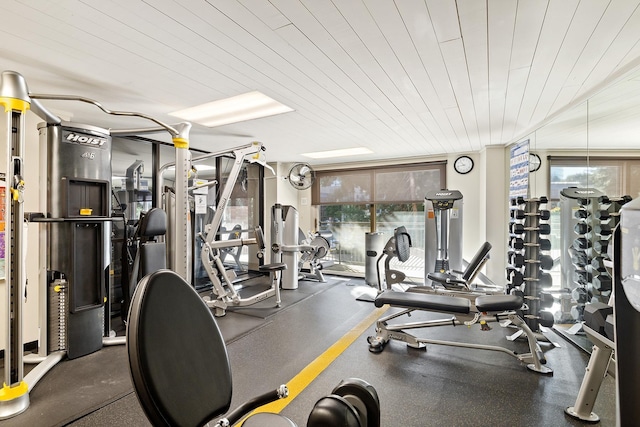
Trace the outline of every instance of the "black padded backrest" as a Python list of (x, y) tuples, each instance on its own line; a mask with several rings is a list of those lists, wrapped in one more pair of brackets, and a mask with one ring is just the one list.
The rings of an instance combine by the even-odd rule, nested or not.
[(411, 239), (405, 227), (401, 226), (394, 230), (394, 234), (396, 249), (396, 256), (400, 262), (404, 262), (408, 260), (410, 256)]
[(140, 262), (138, 278), (141, 278), (149, 274), (166, 268), (166, 248), (164, 242), (146, 242), (141, 245), (139, 249), (140, 253)]
[(227, 411), (231, 402), (232, 388), (231, 373), (225, 344), (213, 315), (193, 287), (172, 271), (162, 270), (145, 277), (138, 285), (131, 303), (127, 331), (127, 349), (132, 380), (138, 398), (148, 418), (154, 426), (199, 426)]
[(161, 208), (152, 208), (142, 217), (139, 230), (140, 237), (149, 238), (166, 234), (166, 213)]
[(492, 246), (489, 242), (485, 242), (480, 248), (469, 263), (463, 274), (462, 278), (468, 283), (474, 279), (480, 269), (487, 259)]

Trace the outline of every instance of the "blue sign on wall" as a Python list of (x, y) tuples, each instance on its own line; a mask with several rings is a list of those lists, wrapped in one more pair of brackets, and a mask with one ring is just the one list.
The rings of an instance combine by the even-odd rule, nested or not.
[(510, 183), (509, 198), (521, 197), (528, 197), (529, 161), (529, 139), (513, 145), (510, 151)]

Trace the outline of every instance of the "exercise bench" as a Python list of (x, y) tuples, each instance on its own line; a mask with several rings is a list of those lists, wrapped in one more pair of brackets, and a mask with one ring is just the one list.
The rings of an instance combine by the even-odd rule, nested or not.
[[(379, 294), (374, 301), (377, 308), (386, 305), (402, 309), (397, 312), (380, 318), (376, 324), (376, 335), (368, 338), (370, 352), (381, 352), (389, 341), (393, 339), (405, 342), (409, 346), (415, 348), (426, 348), (426, 343), (503, 352), (526, 364), (528, 369), (543, 374), (552, 374), (553, 370), (543, 364), (547, 362), (534, 333), (516, 312), (523, 306), (522, 298), (515, 295), (489, 295), (476, 297), (473, 303), (468, 298), (451, 296), (387, 290)], [(465, 325), (469, 327), (478, 323), (482, 328), (487, 322), (507, 320), (522, 330), (527, 338), (529, 347), (529, 353), (519, 354), (504, 347), (489, 345), (419, 338), (406, 330), (438, 326)], [(406, 323), (391, 324), (388, 322), (404, 315), (410, 316), (415, 310), (452, 314), (448, 319), (430, 320)]]

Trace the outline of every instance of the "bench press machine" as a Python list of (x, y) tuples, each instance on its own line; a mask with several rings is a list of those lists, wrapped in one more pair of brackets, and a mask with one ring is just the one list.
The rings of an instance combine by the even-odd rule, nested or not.
[[(399, 340), (414, 348), (425, 348), (427, 344), (435, 344), (503, 352), (526, 364), (528, 369), (543, 374), (552, 374), (553, 370), (544, 365), (546, 360), (534, 333), (516, 312), (523, 307), (523, 299), (516, 295), (481, 295), (467, 294), (463, 296), (437, 295), (410, 290), (405, 292), (395, 291), (388, 289), (381, 292), (376, 298), (374, 302), (378, 308), (388, 304), (402, 310), (380, 318), (376, 324), (376, 335), (368, 337), (369, 349), (373, 353), (381, 352), (389, 341), (393, 339)], [(529, 353), (520, 354), (503, 347), (488, 345), (419, 338), (406, 330), (438, 326), (465, 325), (469, 327), (477, 323), (485, 330), (487, 322), (504, 320), (520, 328), (526, 337), (529, 345)], [(408, 258), (410, 243), (410, 238), (403, 226), (394, 231), (394, 235), (384, 248), (387, 257), (397, 256), (402, 261)], [(447, 319), (391, 324), (388, 322), (405, 315), (409, 316), (417, 310), (452, 314)], [(387, 281), (387, 287), (392, 285)], [(386, 278), (392, 278), (392, 274)]]

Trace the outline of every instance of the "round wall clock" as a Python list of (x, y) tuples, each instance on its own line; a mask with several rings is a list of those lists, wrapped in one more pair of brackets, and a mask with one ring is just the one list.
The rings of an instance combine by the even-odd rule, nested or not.
[(530, 153), (529, 156), (529, 172), (534, 172), (540, 169), (541, 165), (541, 158), (536, 154)]
[(470, 172), (474, 167), (474, 163), (472, 159), (468, 156), (461, 156), (456, 159), (454, 163), (454, 167), (455, 171), (461, 174), (466, 174)]

